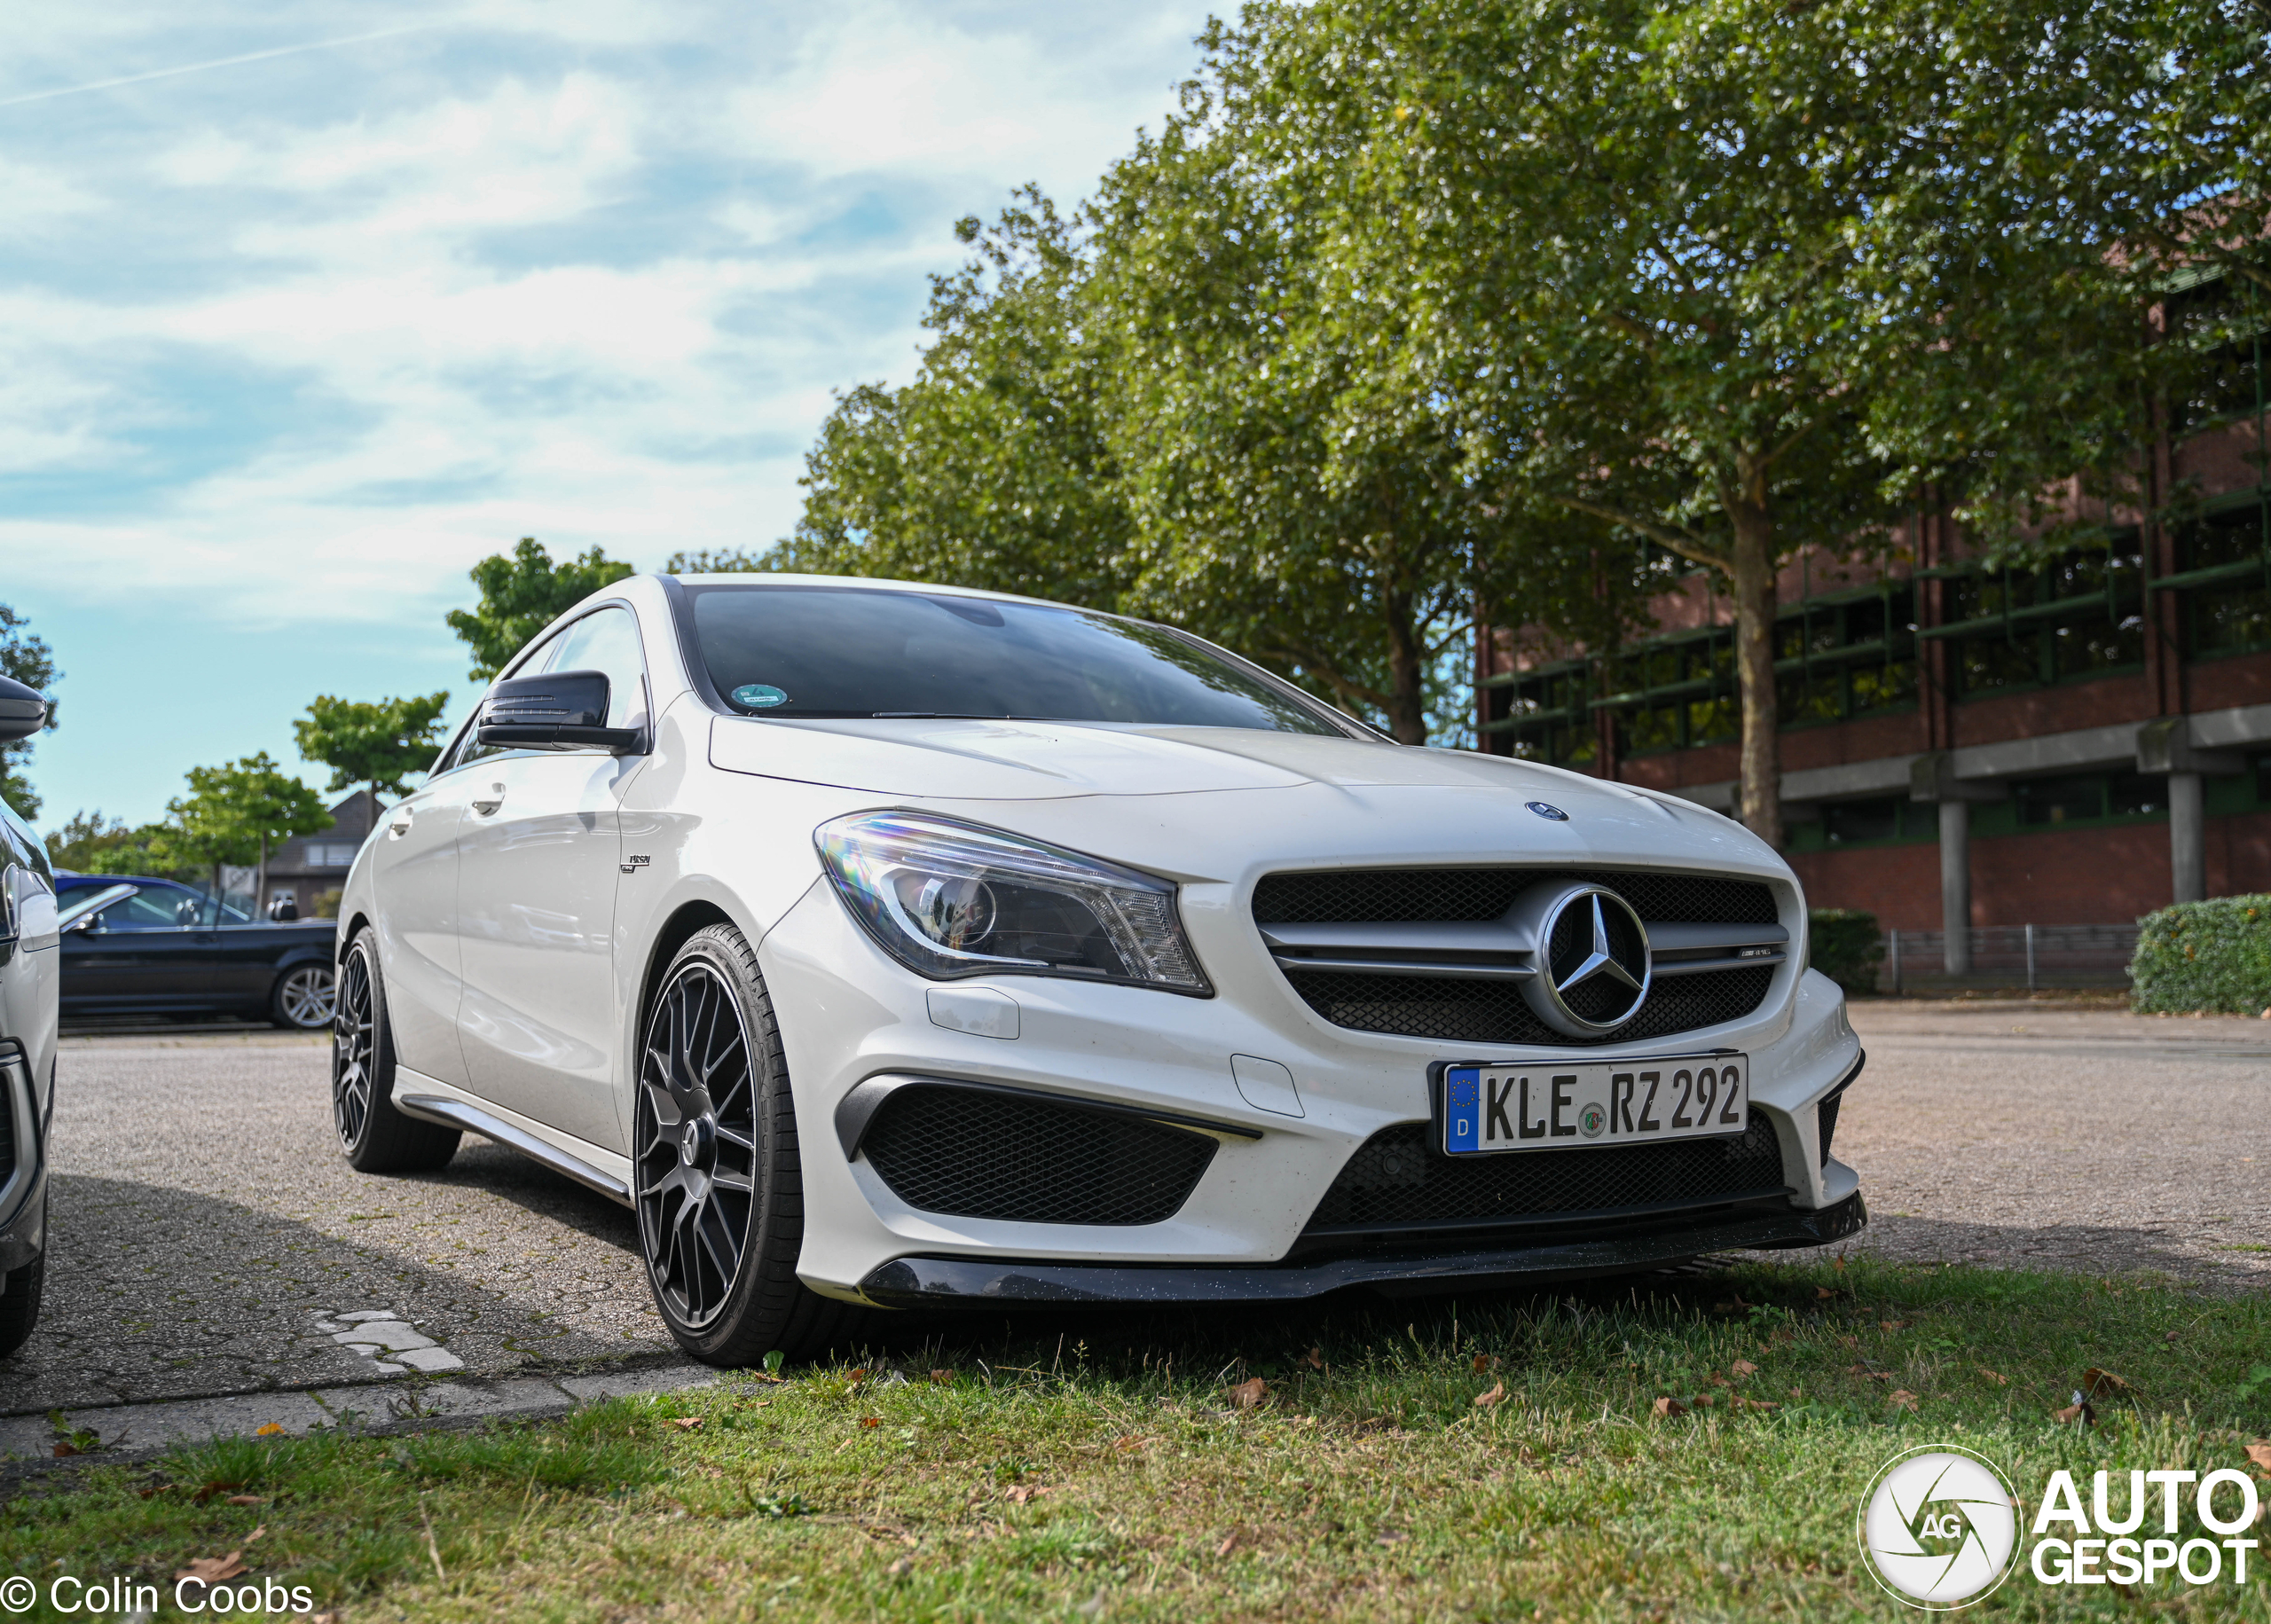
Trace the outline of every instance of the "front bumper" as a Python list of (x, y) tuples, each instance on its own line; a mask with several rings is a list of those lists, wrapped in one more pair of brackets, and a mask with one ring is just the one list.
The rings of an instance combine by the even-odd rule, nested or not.
[(1829, 1208), (1682, 1215), (1677, 1221), (1619, 1235), (1544, 1241), (1519, 1246), (1370, 1251), (1345, 1257), (1263, 1267), (1086, 1266), (1040, 1260), (908, 1256), (882, 1265), (860, 1283), (862, 1294), (873, 1302), (892, 1307), (1091, 1304), (1205, 1304), (1297, 1300), (1354, 1287), (1396, 1297), (1541, 1284), (1642, 1269), (1715, 1251), (1808, 1247), (1828, 1243), (1859, 1232), (1867, 1220), (1863, 1197), (1857, 1192)]

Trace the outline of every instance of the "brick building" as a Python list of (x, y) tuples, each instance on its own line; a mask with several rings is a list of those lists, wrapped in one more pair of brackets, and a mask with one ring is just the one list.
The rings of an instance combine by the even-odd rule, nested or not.
[[(1910, 522), (1898, 563), (1873, 571), (1801, 557), (1781, 576), (1776, 638), (1787, 853), (1815, 906), (1866, 908), (1895, 930), (2126, 922), (2174, 898), (2271, 890), (2271, 476), (2264, 463), (2263, 336), (2231, 347), (2208, 391), (2173, 412), (2147, 468), (2154, 509), (2174, 503), (2184, 517), (2165, 523), (2108, 522), (2104, 548), (2077, 549), (2033, 571), (1987, 571), (1945, 519), (1921, 514)], [(1481, 747), (1675, 793), (1724, 812), (1734, 805), (1738, 728), (1731, 606), (1698, 571), (1653, 604), (1657, 630), (1608, 654), (1553, 649), (1505, 629), (1478, 639), (1477, 720)], [(1968, 968), (1967, 932), (1950, 932), (1948, 970)], [(2217, 297), (2214, 283), (2179, 297)]]

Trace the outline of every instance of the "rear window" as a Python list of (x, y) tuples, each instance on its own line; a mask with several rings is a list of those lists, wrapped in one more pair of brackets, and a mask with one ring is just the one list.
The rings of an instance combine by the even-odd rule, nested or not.
[(1344, 733), (1300, 700), (1163, 629), (1075, 609), (883, 589), (739, 585), (687, 588), (697, 646), (712, 683), (732, 708), (746, 715), (802, 718), (965, 717), (1244, 728), (1337, 735)]

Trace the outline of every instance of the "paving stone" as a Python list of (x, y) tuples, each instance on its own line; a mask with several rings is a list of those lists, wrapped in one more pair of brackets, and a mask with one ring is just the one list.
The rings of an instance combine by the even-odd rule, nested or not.
[(333, 1415), (307, 1393), (274, 1393), (65, 1412), (66, 1424), (73, 1430), (84, 1428), (97, 1433), (103, 1451), (144, 1452), (182, 1443), (201, 1443), (217, 1436), (255, 1435), (263, 1425), (276, 1424), (285, 1433), (297, 1435), (333, 1424)]
[(689, 1364), (563, 1378), (557, 1385), (579, 1400), (589, 1403), (614, 1397), (680, 1391), (712, 1385), (725, 1379), (727, 1373), (709, 1367)]
[(343, 1313), (332, 1316), (343, 1324), (350, 1324), (372, 1322), (397, 1320), (401, 1317), (395, 1310), (361, 1310)]
[(430, 1373), (465, 1369), (465, 1361), (444, 1348), (430, 1346), (405, 1350), (398, 1355), (401, 1363), (421, 1372)]
[(0, 1460), (49, 1457), (54, 1439), (52, 1425), (43, 1417), (0, 1418)]
[(435, 1346), (435, 1341), (398, 1321), (375, 1321), (362, 1323), (334, 1334), (334, 1340), (346, 1345), (371, 1345), (397, 1351)]
[(573, 1408), (575, 1400), (554, 1383), (535, 1377), (497, 1381), (464, 1380), (430, 1384), (414, 1387), (379, 1387), (329, 1389), (316, 1395), (327, 1408), (345, 1421), (380, 1425), (416, 1419), (557, 1416)]

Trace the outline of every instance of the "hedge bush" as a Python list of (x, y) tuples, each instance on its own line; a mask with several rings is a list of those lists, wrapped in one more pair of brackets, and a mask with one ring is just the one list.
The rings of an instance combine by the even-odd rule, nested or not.
[(1809, 966), (1832, 978), (1849, 994), (1874, 993), (1876, 990), (1878, 969), (1883, 958), (1883, 943), (1874, 915), (1864, 910), (1812, 909), (1809, 915)]
[(2177, 905), (2144, 916), (2131, 969), (2133, 1008), (2145, 1012), (2259, 1014), (2271, 1007), (2271, 894), (2228, 897)]

